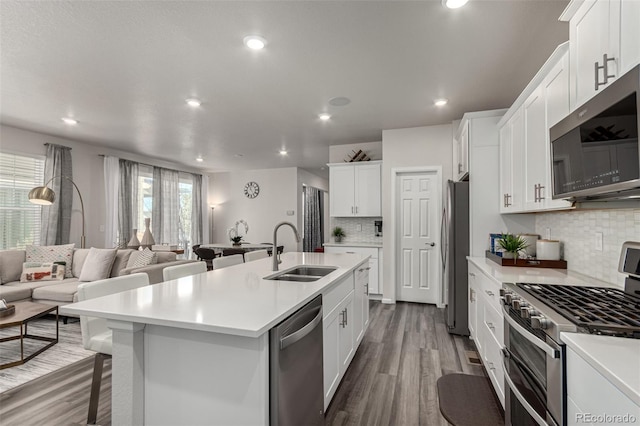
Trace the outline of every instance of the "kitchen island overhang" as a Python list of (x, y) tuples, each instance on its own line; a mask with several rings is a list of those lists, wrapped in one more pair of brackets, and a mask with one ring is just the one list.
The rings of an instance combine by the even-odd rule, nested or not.
[(319, 294), (323, 294), (353, 275), (354, 271), (366, 263), (368, 258), (350, 254), (287, 253), (282, 256), (281, 271), (299, 265), (334, 266), (336, 270), (314, 282), (294, 282), (263, 279), (271, 275), (271, 259), (264, 259), (66, 306), (63, 312), (105, 318), (113, 331), (113, 374), (112, 423), (118, 424), (269, 424), (269, 352), (268, 331)]

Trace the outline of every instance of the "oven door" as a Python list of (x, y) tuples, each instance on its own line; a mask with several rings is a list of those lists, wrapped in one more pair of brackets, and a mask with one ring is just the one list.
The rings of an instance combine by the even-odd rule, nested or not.
[(564, 425), (564, 389), (563, 348), (547, 337), (544, 341), (545, 335), (530, 328), (528, 324), (520, 319), (519, 313), (505, 306), (504, 310), (505, 326), (504, 330), (505, 344), (503, 355), (506, 388), (505, 393), (505, 410), (506, 424), (514, 426), (544, 425)]

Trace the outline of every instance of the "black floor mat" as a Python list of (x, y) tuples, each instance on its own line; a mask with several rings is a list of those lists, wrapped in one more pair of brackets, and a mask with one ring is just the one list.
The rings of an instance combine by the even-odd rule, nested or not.
[(440, 410), (443, 416), (454, 426), (492, 426), (504, 425), (504, 418), (502, 409), (493, 392), (490, 381), (487, 377), (455, 373), (443, 376), (438, 379), (437, 384)]

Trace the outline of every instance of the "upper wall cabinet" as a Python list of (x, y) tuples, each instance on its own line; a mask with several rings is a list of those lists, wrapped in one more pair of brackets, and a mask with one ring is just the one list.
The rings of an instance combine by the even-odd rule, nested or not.
[(498, 125), (500, 130), (500, 146), (501, 200), (500, 209), (501, 213), (531, 212), (572, 208), (572, 204), (564, 200), (552, 200), (551, 195), (551, 173), (549, 128), (565, 117), (569, 112), (569, 72), (568, 43), (564, 43), (556, 50), (509, 110)]
[(381, 216), (381, 161), (370, 161), (356, 164), (346, 163), (329, 164), (330, 170), (330, 216), (335, 217), (376, 217)]
[(573, 0), (559, 19), (570, 23), (570, 89), (571, 111), (581, 105), (620, 76), (640, 62), (640, 3), (636, 0)]

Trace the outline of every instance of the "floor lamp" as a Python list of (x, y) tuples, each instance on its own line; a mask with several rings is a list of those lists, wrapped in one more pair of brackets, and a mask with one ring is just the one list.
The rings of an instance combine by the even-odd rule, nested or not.
[(55, 192), (50, 188), (47, 185), (56, 178), (64, 178), (73, 184), (79, 196), (81, 205), (82, 223), (81, 248), (85, 248), (85, 215), (83, 199), (79, 189), (73, 180), (66, 176), (54, 176), (42, 186), (35, 187), (28, 194), (29, 201), (34, 204), (43, 205), (52, 205), (55, 200)]

